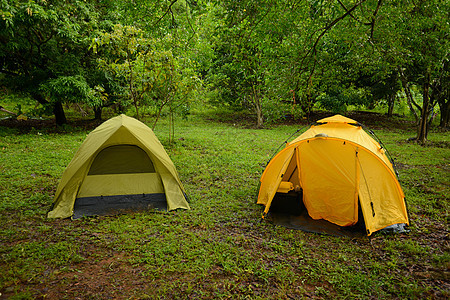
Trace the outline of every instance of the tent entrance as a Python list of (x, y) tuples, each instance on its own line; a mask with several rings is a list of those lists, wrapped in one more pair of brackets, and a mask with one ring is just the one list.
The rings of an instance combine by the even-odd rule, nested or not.
[(102, 215), (108, 215), (133, 211), (145, 210), (152, 208), (166, 210), (167, 206), (166, 197), (160, 175), (156, 172), (153, 164), (147, 153), (137, 146), (133, 145), (116, 145), (105, 148), (98, 153), (91, 164), (89, 171), (82, 184), (78, 192), (74, 205), (74, 209), (73, 218), (78, 218), (83, 216)]
[(143, 173), (155, 173), (155, 169), (153, 164), (146, 152), (136, 145), (114, 145), (103, 149), (96, 155), (89, 169), (88, 175), (118, 174)]
[(359, 167), (356, 159), (357, 149), (351, 144), (338, 139), (326, 139), (318, 138), (301, 144), (299, 151), (301, 153), (299, 163), (300, 167), (301, 185), (304, 190), (304, 195), (303, 199), (310, 216), (314, 219), (324, 219), (341, 226), (349, 226), (355, 224), (357, 220), (358, 174)]
[(269, 214), (289, 214), (295, 216), (300, 216), (303, 212), (307, 212), (302, 200), (303, 195), (302, 191), (299, 192), (291, 191), (287, 193), (276, 193), (272, 202), (269, 210)]
[(355, 225), (349, 226), (340, 226), (323, 219), (314, 220), (310, 217), (302, 199), (303, 195), (302, 191), (298, 192), (292, 191), (288, 193), (276, 193), (267, 216), (274, 224), (293, 229), (297, 229), (310, 232), (335, 236), (364, 237), (366, 234), (364, 219), (360, 205), (358, 205), (358, 221)]

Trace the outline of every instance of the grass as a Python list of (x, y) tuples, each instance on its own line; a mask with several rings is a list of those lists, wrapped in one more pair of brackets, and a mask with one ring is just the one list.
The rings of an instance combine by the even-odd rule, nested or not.
[(405, 142), (415, 131), (407, 127), (389, 126), (389, 122), (375, 123), (376, 131), (398, 163), (401, 184), (407, 197), (411, 222), (411, 233), (395, 235), (376, 234), (369, 239), (353, 239), (318, 235), (276, 226), (261, 219), (262, 208), (255, 204), (259, 178), (267, 162), (281, 143), (301, 126), (297, 125), (277, 125), (261, 130), (254, 129), (245, 122), (228, 117), (220, 121), (195, 114), (187, 120), (177, 120), (175, 142), (168, 145), (168, 122), (164, 119), (157, 125), (156, 132), (176, 166), (190, 198), (191, 211), (133, 213), (119, 216), (85, 218), (76, 221), (46, 219), (61, 173), (92, 127), (67, 126), (64, 130), (38, 128), (23, 130), (0, 127), (0, 298), (21, 299), (47, 298), (51, 299), (102, 298), (136, 299), (156, 298), (209, 299), (224, 298), (247, 299), (300, 299), (304, 298), (345, 299), (395, 298), (399, 299), (448, 298), (450, 257), (448, 240), (449, 140), (447, 133), (436, 131), (430, 132), (431, 145), (424, 147)]

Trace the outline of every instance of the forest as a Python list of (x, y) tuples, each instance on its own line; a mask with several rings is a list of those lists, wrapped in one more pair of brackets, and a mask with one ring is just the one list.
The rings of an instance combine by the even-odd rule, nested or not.
[(343, 113), (352, 108), (372, 109), (382, 107), (387, 116), (392, 116), (395, 106), (408, 106), (406, 113), (414, 118), (417, 131), (416, 140), (423, 143), (434, 120), (447, 129), (449, 121), (449, 3), (445, 1), (380, 0), (342, 1), (54, 1), (29, 1), (3, 0), (1, 4), (0, 50), (2, 105), (9, 111), (20, 114), (25, 107), (22, 102), (31, 103), (31, 108), (23, 112), (36, 116), (53, 116), (57, 125), (68, 123), (64, 106), (76, 106), (83, 112), (101, 120), (103, 110), (109, 108), (120, 113), (130, 108), (138, 119), (143, 115), (153, 116), (155, 125), (161, 115), (186, 116), (194, 105), (217, 107), (244, 113), (254, 119), (256, 128), (288, 118), (309, 118), (314, 109)]
[[(450, 251), (448, 222), (450, 141), (448, 132), (450, 109), (449, 59), (450, 1), (435, 0), (159, 0), (0, 0), (0, 299), (414, 299), (449, 299)], [(263, 209), (257, 202), (263, 172), (275, 153), (320, 119), (338, 114), (355, 120), (380, 141), (380, 152), (388, 149), (405, 200), (409, 225), (404, 233), (380, 232), (356, 237), (325, 235), (286, 228), (263, 218)], [(153, 130), (179, 173), (191, 209), (166, 211), (148, 210), (108, 216), (48, 219), (62, 175), (89, 134), (104, 121), (121, 114), (137, 119)]]

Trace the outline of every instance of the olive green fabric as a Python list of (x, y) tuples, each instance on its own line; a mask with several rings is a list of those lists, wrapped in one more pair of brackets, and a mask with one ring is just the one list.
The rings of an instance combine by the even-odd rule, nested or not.
[(73, 208), (77, 197), (83, 196), (132, 194), (165, 192), (167, 203), (167, 210), (181, 209), (190, 209), (185, 197), (185, 192), (174, 165), (161, 144), (151, 129), (140, 121), (122, 114), (107, 121), (102, 124), (89, 134), (72, 159), (63, 174), (55, 195), (53, 208), (48, 214), (48, 218), (64, 218), (73, 216)]
[(99, 152), (95, 158), (90, 168), (88, 175), (112, 174), (155, 173), (155, 170), (153, 164), (145, 151), (138, 147), (133, 145), (117, 145), (108, 147)]
[(94, 197), (100, 195), (105, 196), (109, 196), (133, 194), (147, 194), (164, 193), (164, 188), (159, 174), (155, 173), (141, 173), (137, 174), (117, 174), (95, 175), (88, 175), (84, 180), (77, 195), (78, 198), (85, 197)]

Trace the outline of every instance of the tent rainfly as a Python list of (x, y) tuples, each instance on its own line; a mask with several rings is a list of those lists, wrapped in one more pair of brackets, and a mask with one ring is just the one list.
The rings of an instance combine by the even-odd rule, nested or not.
[(140, 121), (122, 114), (103, 123), (90, 133), (86, 138), (67, 167), (63, 174), (55, 195), (52, 209), (48, 214), (48, 218), (64, 218), (71, 217), (76, 218), (93, 215), (106, 215), (135, 210), (141, 210), (151, 208), (172, 210), (180, 208), (189, 209), (185, 192), (174, 165), (161, 144), (151, 129)]
[(270, 212), (272, 207), (280, 207), (286, 204), (284, 195), (295, 194), (300, 208), (307, 211), (308, 218), (312, 221), (316, 220), (327, 221), (342, 227), (355, 225), (363, 217), (367, 235), (395, 224), (409, 224), (404, 195), (391, 162), (388, 158), (383, 147), (368, 134), (358, 122), (340, 115), (336, 115), (318, 121), (302, 134), (291, 142), (273, 157), (262, 174), (257, 203), (265, 206), (263, 217)]

